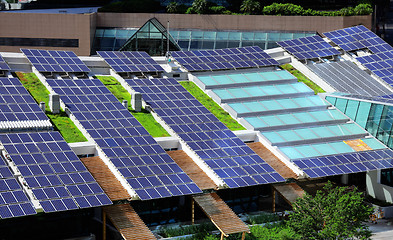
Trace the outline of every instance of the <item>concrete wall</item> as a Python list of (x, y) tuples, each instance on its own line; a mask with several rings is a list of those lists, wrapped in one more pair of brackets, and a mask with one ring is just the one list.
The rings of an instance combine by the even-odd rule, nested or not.
[(380, 175), (379, 170), (377, 170), (373, 171), (367, 172), (366, 179), (367, 193), (371, 196), (380, 200), (387, 201), (385, 202), (393, 203), (393, 187), (390, 187), (386, 185), (380, 184)]
[(31, 13), (22, 13), (0, 12), (0, 37), (31, 38), (43, 38), (66, 39), (79, 39), (79, 47), (45, 47), (13, 46), (0, 46), (0, 51), (15, 52), (19, 52), (21, 48), (51, 49), (62, 50), (71, 50), (80, 55), (90, 55), (91, 44), (94, 36), (96, 20), (96, 14), (53, 14)]
[(363, 16), (333, 17), (309, 16), (285, 16), (251, 15), (209, 15), (187, 14), (164, 14), (142, 13), (97, 13), (97, 27), (112, 27), (125, 28), (130, 27), (139, 28), (149, 19), (155, 17), (166, 26), (167, 21), (170, 20), (170, 28), (175, 29), (195, 29), (218, 30), (218, 29), (229, 30), (262, 31), (266, 30), (285, 31), (311, 31), (324, 32), (352, 26), (362, 24), (371, 29), (371, 25), (372, 19), (371, 15)]

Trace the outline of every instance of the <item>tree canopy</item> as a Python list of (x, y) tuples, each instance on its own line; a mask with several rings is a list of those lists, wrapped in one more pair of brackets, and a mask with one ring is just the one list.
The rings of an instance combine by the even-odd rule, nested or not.
[(373, 208), (365, 204), (362, 195), (356, 188), (352, 189), (347, 187), (335, 187), (329, 182), (322, 190), (318, 191), (314, 197), (306, 193), (302, 198), (297, 199), (293, 206), (293, 212), (289, 215), (288, 226), (298, 234), (302, 235), (302, 239), (346, 239), (350, 238), (369, 239), (371, 233), (364, 222), (368, 220)]

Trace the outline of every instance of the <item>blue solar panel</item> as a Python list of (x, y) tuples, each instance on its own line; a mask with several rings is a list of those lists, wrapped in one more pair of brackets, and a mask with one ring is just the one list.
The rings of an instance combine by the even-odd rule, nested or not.
[(4, 58), (0, 55), (0, 70), (10, 70), (10, 68), (6, 62), (5, 62)]
[(393, 86), (393, 50), (391, 51), (390, 51), (374, 54), (364, 56), (356, 58), (361, 64), (372, 72), (377, 76), (383, 80), (388, 84), (392, 86)]
[[(32, 121), (29, 126), (25, 127), (40, 126), (44, 127), (51, 129), (52, 127), (48, 118), (42, 110), (41, 110), (36, 102), (29, 93), (23, 86), (19, 80), (15, 78), (0, 77), (0, 122), (8, 123), (13, 122)], [(42, 121), (46, 121), (46, 125), (45, 123), (44, 126)], [(15, 126), (18, 128), (22, 128), (22, 126)]]
[(0, 156), (0, 218), (2, 219), (22, 216), (36, 214), (36, 212), (30, 200), (27, 195), (23, 190), (20, 184), (12, 172), (5, 160)]
[(393, 151), (387, 148), (386, 149), (370, 151), (366, 151), (351, 153), (337, 155), (333, 155), (315, 158), (296, 159), (292, 161), (303, 170), (311, 178), (315, 178), (329, 176), (346, 174), (369, 171), (380, 169), (385, 169), (393, 167)]
[(142, 93), (145, 101), (152, 106), (154, 110), (188, 145), (221, 179), (231, 188), (285, 181), (269, 164), (268, 164), (247, 146), (185, 89), (174, 79), (126, 79), (126, 82), (135, 90)]
[(279, 63), (257, 46), (251, 46), (253, 47), (233, 48), (214, 50), (212, 50), (179, 51), (171, 52), (171, 56), (188, 71), (210, 71), (230, 69), (237, 69), (280, 65)]
[(159, 198), (196, 193), (202, 192), (195, 184), (160, 146), (133, 116), (103, 84), (99, 79), (82, 79), (76, 80), (66, 79), (62, 80), (58, 79), (55, 80), (47, 79), (48, 83), (56, 93), (58, 93), (66, 105), (89, 134), (96, 142), (100, 148), (127, 181), (132, 188), (142, 200)]
[(114, 70), (119, 73), (125, 72), (134, 73), (161, 72), (165, 70), (158, 64), (145, 52), (134, 52), (126, 51), (122, 52), (108, 51), (98, 51), (97, 54), (104, 59), (107, 64)]
[(341, 48), (346, 51), (351, 51), (366, 48), (370, 49), (374, 53), (389, 51), (393, 50), (393, 48), (374, 33), (362, 25), (358, 25), (360, 26), (351, 27), (333, 31), (324, 33), (323, 34), (331, 40)]
[(39, 50), (33, 49), (21, 49), (21, 50), (36, 69), (40, 72), (90, 72), (90, 69), (76, 56), (74, 52), (70, 51)]
[(324, 41), (321, 37), (316, 35), (317, 36), (312, 36), (290, 40), (278, 42), (276, 43), (279, 45), (299, 60), (302, 60), (316, 58), (332, 56), (336, 55), (340, 55), (340, 52), (334, 48), (328, 43)]
[[(11, 159), (15, 164), (26, 182), (27, 186), (32, 189), (33, 194), (39, 201), (45, 212), (61, 211), (89, 207), (95, 207), (99, 201), (99, 206), (112, 204), (112, 203), (80, 160), (71, 149), (58, 132), (40, 132), (38, 133), (24, 133), (4, 134), (0, 135), (0, 140)], [(86, 199), (91, 198), (91, 202), (87, 200), (88, 206), (80, 204), (80, 198)]]

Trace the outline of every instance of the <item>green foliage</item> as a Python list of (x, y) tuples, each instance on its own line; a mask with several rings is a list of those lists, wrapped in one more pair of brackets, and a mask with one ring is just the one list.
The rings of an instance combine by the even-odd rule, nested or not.
[(250, 228), (251, 234), (247, 235), (245, 239), (255, 240), (259, 239), (280, 240), (290, 240), (301, 239), (299, 235), (284, 224), (280, 223), (276, 224), (268, 224), (264, 226), (254, 226)]
[(309, 87), (314, 90), (315, 94), (320, 93), (324, 93), (325, 91), (315, 83), (309, 79), (299, 71), (294, 68), (293, 67), (293, 66), (289, 64), (280, 65), (282, 66), (280, 67), (286, 70), (292, 74), (297, 78), (299, 82), (303, 82), (304, 83)]
[(366, 3), (362, 3), (358, 5), (354, 8), (350, 7), (345, 8), (335, 11), (320, 11), (309, 9), (305, 9), (301, 6), (290, 3), (274, 3), (264, 7), (262, 11), (263, 15), (282, 15), (287, 16), (291, 15), (306, 16), (344, 16), (363, 15), (367, 15), (372, 14), (373, 10), (371, 5)]
[(128, 101), (128, 108), (133, 115), (142, 125), (153, 137), (165, 137), (170, 136), (168, 132), (155, 120), (151, 113), (143, 109), (141, 112), (136, 112), (132, 110), (131, 103), (131, 96), (127, 90), (123, 88), (117, 80), (111, 76), (96, 76), (112, 93), (121, 103), (124, 99)]
[(166, 7), (166, 11), (169, 13), (177, 13), (178, 11), (179, 4), (176, 2), (170, 2)]
[(186, 14), (195, 14), (196, 12), (193, 7), (189, 7), (186, 11)]
[(227, 10), (224, 6), (211, 6), (210, 8), (209, 6), (208, 12), (212, 14), (231, 14), (231, 12)]
[(322, 191), (318, 191), (315, 197), (307, 194), (297, 200), (293, 205), (293, 213), (290, 214), (287, 224), (292, 230), (301, 235), (302, 239), (346, 239), (350, 238), (363, 239), (369, 239), (371, 233), (368, 228), (364, 223), (369, 217), (373, 209), (365, 204), (362, 195), (356, 188), (354, 190), (346, 187), (335, 187), (329, 182)]
[(279, 217), (277, 215), (269, 213), (261, 213), (261, 214), (249, 216), (247, 220), (250, 224), (254, 225), (255, 224), (267, 223), (277, 221), (279, 220)]
[(224, 110), (207, 95), (194, 83), (189, 81), (183, 81), (185, 82), (180, 82), (183, 87), (185, 88), (199, 101), (211, 112), (223, 123), (231, 130), (244, 130), (245, 128), (229, 115), (229, 113)]
[[(159, 234), (164, 237), (172, 237), (198, 233), (198, 234), (202, 235), (202, 237), (206, 236), (210, 231), (217, 230), (217, 228), (210, 222), (206, 222), (208, 223), (204, 223), (197, 225), (192, 225), (176, 227), (176, 228), (165, 227), (161, 230)], [(193, 240), (195, 237), (194, 235)]]
[(192, 7), (195, 12), (195, 13), (199, 14), (203, 14), (207, 13), (208, 7), (209, 7), (208, 5), (208, 1), (206, 0), (194, 0), (192, 4)]
[(17, 72), (16, 74), (19, 79), (23, 85), (29, 92), (37, 102), (37, 103), (41, 102), (45, 102), (47, 116), (49, 117), (54, 126), (55, 130), (58, 130), (64, 138), (66, 142), (70, 143), (75, 142), (83, 142), (87, 140), (63, 110), (58, 114), (53, 114), (49, 113), (50, 109), (48, 104), (49, 100), (49, 92), (34, 73), (27, 73)]
[(118, 12), (139, 13), (147, 13), (156, 12), (162, 9), (162, 8), (159, 1), (153, 0), (142, 0), (144, 1), (136, 0), (123, 0), (121, 1), (113, 2), (102, 7), (97, 10), (100, 12)]
[(246, 14), (257, 14), (260, 10), (261, 6), (259, 2), (255, 0), (244, 0), (240, 8), (240, 10)]

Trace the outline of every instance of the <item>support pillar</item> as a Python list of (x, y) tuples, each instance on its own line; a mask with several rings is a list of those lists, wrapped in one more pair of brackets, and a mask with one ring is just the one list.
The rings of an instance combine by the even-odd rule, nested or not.
[(191, 199), (192, 203), (191, 204), (192, 210), (191, 208), (192, 214), (192, 220), (191, 218), (192, 222), (192, 225), (194, 225), (195, 221), (195, 211), (194, 213), (195, 209), (195, 204), (194, 199)]
[(131, 102), (132, 107), (136, 112), (140, 112), (142, 108), (142, 97), (141, 93), (137, 92), (133, 92), (135, 93), (132, 93), (132, 97)]
[(50, 94), (49, 97), (49, 107), (52, 113), (55, 114), (56, 114), (60, 112), (60, 98), (58, 94)]
[(274, 188), (272, 186), (272, 210), (274, 214), (275, 212), (276, 208), (275, 204), (277, 203), (275, 203), (276, 199), (276, 192)]

